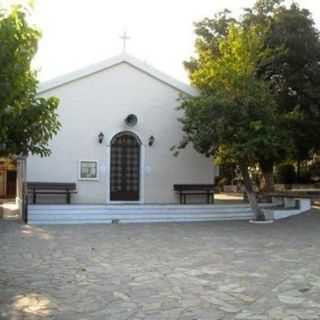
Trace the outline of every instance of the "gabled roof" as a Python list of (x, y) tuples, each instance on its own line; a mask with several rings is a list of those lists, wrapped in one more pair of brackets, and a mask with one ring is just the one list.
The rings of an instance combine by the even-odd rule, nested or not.
[(114, 57), (92, 65), (83, 68), (78, 70), (53, 79), (39, 84), (38, 93), (40, 94), (58, 87), (62, 86), (66, 84), (89, 76), (96, 73), (100, 72), (122, 63), (126, 63), (160, 81), (182, 92), (186, 93), (190, 95), (196, 95), (198, 90), (165, 74), (157, 70), (151, 66), (130, 55), (124, 53)]

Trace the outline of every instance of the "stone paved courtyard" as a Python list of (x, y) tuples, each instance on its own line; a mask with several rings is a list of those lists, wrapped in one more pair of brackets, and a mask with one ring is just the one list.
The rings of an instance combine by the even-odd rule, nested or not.
[(108, 319), (113, 320), (136, 319), (181, 319), (186, 320), (249, 319), (307, 320), (320, 319), (320, 210), (314, 209), (312, 213), (264, 226), (252, 225), (246, 222), (230, 222), (171, 224), (56, 226), (37, 227), (20, 225), (12, 221), (0, 221), (0, 319), (24, 320), (35, 319), (83, 320)]

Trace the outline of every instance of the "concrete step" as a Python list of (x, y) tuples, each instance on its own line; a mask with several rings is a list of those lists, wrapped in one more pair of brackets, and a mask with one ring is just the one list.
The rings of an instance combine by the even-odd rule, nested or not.
[(65, 224), (106, 223), (108, 224), (113, 222), (122, 223), (142, 223), (165, 222), (181, 222), (204, 221), (239, 220), (249, 220), (252, 216), (250, 207), (246, 204), (241, 204), (237, 205), (115, 205), (111, 206), (103, 205), (29, 205), (29, 224)]
[[(221, 221), (234, 220), (238, 221), (243, 220), (248, 220), (252, 218), (251, 216), (233, 217), (220, 217), (216, 217), (200, 218), (188, 218), (190, 219), (183, 218), (179, 219), (175, 218), (169, 219), (152, 219), (148, 218), (140, 219), (134, 218), (136, 219), (123, 219), (117, 222), (121, 224), (134, 223), (158, 223), (177, 222), (175, 223), (184, 222), (200, 222)], [(105, 219), (99, 220), (100, 219), (70, 220), (48, 220), (43, 219), (39, 220), (32, 220), (28, 223), (34, 225), (65, 224), (112, 224), (112, 220)]]
[(88, 218), (93, 219), (97, 218), (98, 219), (102, 219), (106, 218), (111, 219), (130, 219), (133, 217), (138, 218), (142, 218), (146, 217), (155, 218), (159, 217), (160, 218), (178, 218), (182, 217), (189, 218), (196, 217), (203, 218), (215, 216), (230, 216), (228, 217), (237, 216), (251, 216), (251, 212), (237, 212), (235, 213), (229, 212), (201, 213), (203, 212), (193, 213), (165, 213), (130, 213), (126, 214), (106, 213), (97, 213), (65, 214), (54, 213), (46, 214), (47, 213), (39, 214), (35, 214), (33, 213), (29, 214), (29, 218), (33, 219), (45, 217), (52, 220), (60, 218), (71, 219), (84, 219)]
[(28, 223), (32, 225), (58, 225), (73, 224), (71, 225), (80, 224), (111, 224), (112, 222), (112, 220), (96, 220), (92, 219), (82, 220), (54, 220), (38, 219), (36, 220), (29, 220)]
[(42, 209), (51, 210), (57, 209), (62, 210), (69, 210), (75, 208), (81, 210), (96, 209), (119, 210), (135, 209), (144, 210), (157, 209), (164, 210), (171, 209), (176, 210), (187, 209), (185, 208), (192, 209), (216, 209), (221, 208), (219, 209), (228, 208), (249, 208), (249, 206), (246, 202), (242, 204), (234, 204), (226, 205), (216, 204), (202, 204), (184, 205), (176, 204), (166, 205), (158, 204), (160, 205), (155, 204), (137, 205), (109, 205), (103, 204), (97, 205), (75, 204), (69, 204), (71, 205), (63, 204), (52, 204), (54, 205), (46, 204), (38, 204), (34, 205), (29, 203), (29, 209), (34, 210), (44, 210)]
[(85, 211), (79, 210), (41, 210), (37, 211), (29, 210), (29, 215), (35, 216), (48, 215), (70, 216), (71, 215), (109, 215), (116, 216), (141, 215), (160, 215), (164, 214), (177, 215), (183, 215), (187, 214), (191, 215), (206, 214), (210, 215), (223, 213), (227, 215), (232, 214), (230, 215), (241, 213), (251, 213), (251, 209), (239, 208), (238, 209), (234, 208), (234, 209), (207, 210), (186, 210), (188, 209), (182, 210), (150, 210), (146, 211), (140, 210), (83, 210)]

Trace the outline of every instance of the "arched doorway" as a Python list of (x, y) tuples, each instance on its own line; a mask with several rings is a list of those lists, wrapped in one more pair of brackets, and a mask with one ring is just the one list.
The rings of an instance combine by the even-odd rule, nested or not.
[(9, 198), (14, 199), (16, 198), (17, 178), (17, 162), (6, 158), (0, 158), (0, 198)]
[(110, 173), (110, 201), (139, 201), (140, 195), (140, 141), (135, 135), (129, 132), (122, 132), (113, 137), (111, 144)]

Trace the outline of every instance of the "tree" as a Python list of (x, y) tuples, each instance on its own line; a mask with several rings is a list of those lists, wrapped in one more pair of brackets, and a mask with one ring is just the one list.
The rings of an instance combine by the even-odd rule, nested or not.
[(42, 156), (47, 156), (51, 153), (48, 144), (49, 140), (58, 132), (60, 125), (56, 111), (58, 106), (58, 99), (54, 97), (45, 98), (37, 97), (37, 87), (38, 83), (35, 72), (30, 65), (37, 50), (37, 44), (41, 35), (39, 31), (28, 23), (28, 9), (21, 6), (15, 6), (8, 10), (1, 9), (0, 14), (0, 42), (1, 46), (0, 55), (0, 151), (2, 156), (28, 155), (28, 153), (35, 154)]
[[(242, 19), (238, 20), (230, 17), (230, 11), (226, 10), (217, 14), (212, 18), (206, 18), (195, 24), (195, 31), (197, 35), (196, 44), (197, 51), (200, 52), (211, 51), (215, 55), (219, 52), (218, 45), (219, 40), (226, 38), (228, 28), (233, 24), (241, 25), (244, 29), (248, 29), (255, 27), (261, 30), (260, 36), (264, 37), (271, 24), (271, 14), (280, 4), (283, 0), (258, 0), (252, 8), (245, 9), (245, 13)], [(259, 161), (258, 161), (262, 174), (260, 189), (264, 191), (271, 191), (273, 188), (273, 167), (276, 160), (273, 158), (275, 154), (267, 154), (262, 152)], [(197, 68), (197, 59), (191, 58), (191, 60), (185, 63), (185, 67), (191, 72)], [(283, 151), (277, 150), (277, 159), (284, 159), (287, 147), (286, 145)], [(266, 63), (266, 61), (262, 61), (257, 64), (258, 69), (262, 63)]]
[(319, 33), (316, 29), (313, 20), (309, 11), (304, 9), (300, 9), (296, 4), (292, 4), (290, 8), (281, 7), (275, 12), (272, 25), (266, 37), (266, 43), (270, 49), (281, 46), (284, 48), (282, 54), (276, 56), (271, 63), (264, 66), (261, 70), (261, 74), (272, 82), (274, 95), (277, 101), (278, 108), (280, 113), (284, 114), (293, 115), (289, 118), (288, 127), (294, 141), (294, 151), (293, 158), (297, 160), (298, 164), (298, 177), (299, 175), (299, 163), (304, 160), (311, 158), (313, 153), (319, 150), (320, 146), (319, 136), (320, 134), (320, 64), (320, 44)]
[[(283, 2), (283, 0), (257, 0), (253, 7), (245, 9), (241, 22), (244, 28), (258, 27), (264, 30), (263, 34), (264, 38), (264, 49), (268, 48), (266, 37), (270, 35), (270, 31), (272, 27), (274, 13), (279, 9)], [(275, 163), (280, 162), (285, 158), (288, 157), (287, 152), (289, 149), (285, 147), (277, 152), (275, 158), (275, 154), (262, 153), (258, 161), (261, 172), (260, 186), (260, 190), (266, 192), (273, 191), (274, 187), (273, 174)], [(285, 50), (281, 44), (280, 46), (272, 47), (273, 55), (266, 60), (263, 60), (258, 63), (256, 76), (261, 78), (271, 80), (261, 74), (261, 69), (268, 65), (273, 64), (272, 63), (278, 54), (282, 53), (280, 49)], [(285, 125), (284, 121), (282, 122), (278, 121), (281, 126)]]
[(262, 171), (265, 177), (272, 177), (273, 164), (284, 159), (297, 159), (298, 175), (301, 161), (311, 158), (313, 154), (319, 150), (320, 146), (319, 138), (320, 128), (319, 124), (320, 118), (320, 64), (320, 44), (319, 33), (308, 10), (299, 8), (298, 4), (293, 4), (288, 8), (280, 4), (284, 1), (270, 0), (259, 0), (252, 9), (247, 9), (242, 23), (249, 26), (264, 25), (266, 30), (265, 37), (265, 46), (273, 50), (283, 48), (270, 60), (260, 64), (257, 71), (258, 76), (270, 82), (273, 94), (277, 103), (277, 111), (282, 117), (287, 119), (285, 125), (293, 141), (294, 148), (280, 158), (273, 158), (261, 159)]
[[(195, 24), (195, 30), (197, 35), (196, 46), (198, 52), (211, 51), (214, 57), (216, 55), (218, 40), (224, 38), (230, 25), (236, 23), (245, 29), (256, 28), (263, 31), (260, 35), (264, 42), (263, 50), (270, 49), (274, 54), (257, 63), (256, 77), (269, 82), (276, 102), (276, 112), (280, 120), (278, 129), (287, 131), (287, 135), (294, 142), (289, 147), (285, 145), (274, 153), (262, 153), (258, 162), (262, 173), (261, 190), (266, 191), (273, 191), (273, 169), (275, 164), (279, 164), (284, 160), (297, 160), (298, 174), (300, 162), (311, 157), (313, 153), (319, 151), (320, 143), (318, 137), (320, 133), (319, 119), (320, 113), (319, 89), (320, 85), (320, 64), (318, 63), (320, 55), (319, 35), (309, 10), (301, 9), (296, 4), (286, 7), (283, 0), (257, 0), (253, 7), (245, 9), (242, 17), (237, 20), (229, 16), (230, 12), (226, 10), (212, 18), (206, 18)], [(192, 59), (184, 64), (190, 72), (197, 68), (198, 59)]]
[(264, 31), (254, 27), (244, 29), (241, 25), (233, 24), (226, 29), (226, 34), (222, 37), (216, 37), (214, 41), (216, 50), (212, 50), (203, 43), (203, 37), (199, 38), (196, 44), (197, 58), (192, 60), (192, 66), (189, 70), (192, 83), (201, 91), (198, 97), (184, 97), (180, 107), (183, 112), (181, 120), (185, 135), (183, 141), (177, 146), (177, 150), (185, 148), (188, 143), (192, 143), (197, 151), (213, 158), (223, 164), (232, 161), (239, 165), (250, 204), (257, 220), (264, 220), (264, 214), (258, 205), (249, 174), (248, 166), (256, 164), (262, 153), (272, 153), (276, 154), (283, 143), (285, 132), (277, 129), (279, 120), (276, 113), (276, 106), (268, 85), (265, 81), (256, 78), (257, 63), (269, 56), (270, 52), (264, 50), (264, 43), (260, 33)]

